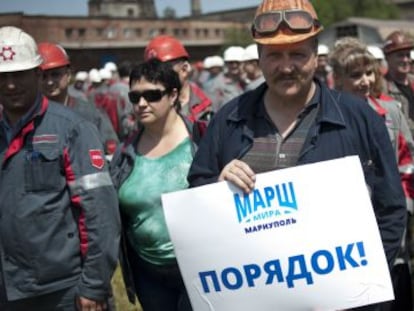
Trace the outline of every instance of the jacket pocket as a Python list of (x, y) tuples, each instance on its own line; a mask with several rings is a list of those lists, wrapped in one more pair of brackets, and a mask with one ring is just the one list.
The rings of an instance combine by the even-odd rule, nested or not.
[(57, 209), (48, 213), (39, 213), (26, 220), (28, 222), (32, 221), (32, 224), (27, 223), (26, 241), (23, 242), (32, 250), (32, 265), (37, 284), (44, 284), (64, 282), (74, 278), (80, 274), (82, 265), (81, 260), (79, 231), (78, 233), (77, 225), (74, 221), (71, 211)]
[(51, 192), (61, 188), (64, 181), (58, 149), (48, 149), (46, 150), (30, 150), (26, 152), (25, 171), (25, 188), (26, 192)]

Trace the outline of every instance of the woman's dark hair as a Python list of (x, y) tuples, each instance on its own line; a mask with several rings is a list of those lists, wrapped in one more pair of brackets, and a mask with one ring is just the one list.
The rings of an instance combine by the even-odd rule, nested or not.
[[(167, 62), (162, 62), (157, 59), (153, 58), (136, 66), (132, 68), (130, 75), (130, 87), (137, 81), (144, 79), (152, 83), (158, 83), (162, 84), (165, 88), (167, 94), (171, 94), (174, 89), (178, 90), (177, 91), (177, 96), (180, 93), (181, 87), (181, 83), (179, 77), (177, 73), (173, 68), (171, 64)], [(176, 101), (174, 104), (178, 112), (180, 109), (179, 96), (178, 96)]]

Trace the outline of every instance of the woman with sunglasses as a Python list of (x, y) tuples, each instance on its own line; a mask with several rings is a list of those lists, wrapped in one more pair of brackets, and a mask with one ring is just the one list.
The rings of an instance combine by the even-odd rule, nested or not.
[[(330, 61), (333, 68), (333, 74), (335, 82), (335, 88), (352, 93), (357, 96), (364, 98), (367, 104), (372, 108), (384, 119), (394, 150), (399, 167), (401, 179), (407, 205), (408, 213), (412, 213), (413, 208), (414, 188), (413, 189), (414, 176), (413, 171), (414, 167), (413, 156), (414, 146), (413, 139), (406, 120), (400, 108), (400, 104), (394, 100), (382, 100), (378, 98), (381, 96), (382, 77), (378, 63), (375, 58), (361, 42), (354, 38), (344, 38), (336, 42), (335, 47), (330, 57)], [(391, 270), (391, 276), (393, 281), (395, 300), (381, 305), (381, 311), (389, 311), (393, 310), (398, 311), (412, 311), (412, 290), (409, 265), (409, 256), (407, 246), (408, 241), (404, 240), (401, 247), (399, 254)]]
[(172, 243), (169, 236), (163, 212), (161, 201), (161, 194), (188, 188), (186, 176), (193, 158), (195, 147), (193, 140), (193, 126), (180, 115), (178, 97), (181, 87), (178, 75), (170, 64), (156, 59), (151, 59), (132, 69), (130, 76), (130, 89), (129, 96), (138, 124), (138, 130), (117, 150), (111, 163), (111, 174), (118, 194), (123, 226), (121, 265), (130, 302), (135, 302), (135, 293), (145, 311), (188, 311), (192, 310), (177, 263)]

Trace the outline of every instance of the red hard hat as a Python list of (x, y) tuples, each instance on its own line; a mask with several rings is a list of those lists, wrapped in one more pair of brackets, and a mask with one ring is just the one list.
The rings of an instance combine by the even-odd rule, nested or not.
[(144, 54), (144, 60), (146, 61), (152, 58), (156, 58), (163, 62), (165, 62), (181, 58), (190, 58), (188, 53), (182, 44), (179, 40), (171, 36), (165, 35), (160, 35), (151, 40), (146, 47)]
[(44, 42), (38, 44), (38, 49), (43, 59), (43, 61), (40, 67), (42, 70), (46, 70), (54, 68), (66, 66), (70, 64), (68, 56), (64, 49), (59, 45), (51, 43)]

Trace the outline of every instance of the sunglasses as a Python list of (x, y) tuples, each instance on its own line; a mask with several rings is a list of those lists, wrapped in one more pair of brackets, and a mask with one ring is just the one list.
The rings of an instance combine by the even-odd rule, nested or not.
[(312, 30), (312, 26), (320, 27), (320, 24), (318, 20), (314, 19), (310, 13), (306, 11), (294, 9), (294, 10), (273, 11), (261, 14), (256, 17), (253, 22), (252, 27), (252, 33), (254, 38), (259, 38), (265, 36), (273, 35), (278, 29), (283, 22), (288, 26), (291, 31), (298, 33), (306, 33)]
[(128, 94), (129, 99), (132, 104), (138, 104), (142, 96), (144, 98), (146, 102), (157, 102), (161, 100), (163, 96), (167, 94), (167, 90), (163, 90), (155, 89), (153, 90), (147, 90), (142, 92), (136, 91), (130, 91)]

